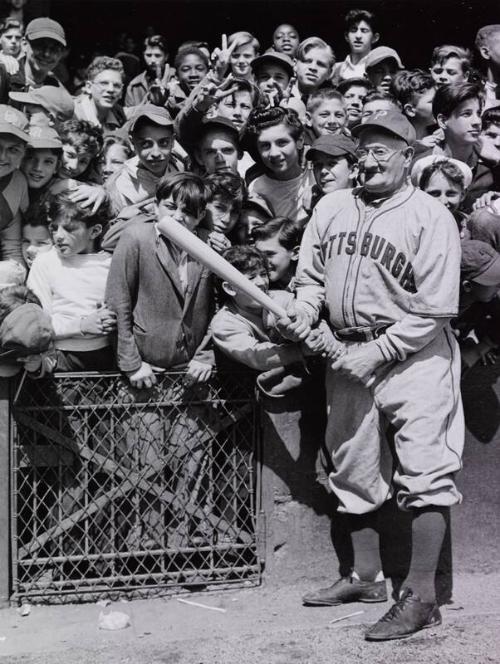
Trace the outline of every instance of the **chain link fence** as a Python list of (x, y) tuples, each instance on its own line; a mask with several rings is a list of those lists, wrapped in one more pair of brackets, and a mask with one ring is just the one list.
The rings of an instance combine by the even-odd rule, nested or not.
[(28, 379), (17, 386), (12, 406), (12, 599), (55, 603), (121, 596), (152, 596), (191, 587), (235, 583), (258, 584), (260, 577), (256, 521), (256, 452), (261, 438), (252, 375), (217, 374), (208, 384), (185, 388), (182, 373), (158, 374), (158, 384), (150, 391), (133, 390), (119, 374), (58, 374), (41, 382)]

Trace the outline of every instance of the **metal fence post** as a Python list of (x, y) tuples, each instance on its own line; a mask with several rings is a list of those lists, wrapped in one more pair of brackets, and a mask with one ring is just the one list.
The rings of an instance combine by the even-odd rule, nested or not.
[(10, 432), (9, 409), (9, 379), (0, 378), (0, 609), (9, 606), (10, 588), (10, 494)]

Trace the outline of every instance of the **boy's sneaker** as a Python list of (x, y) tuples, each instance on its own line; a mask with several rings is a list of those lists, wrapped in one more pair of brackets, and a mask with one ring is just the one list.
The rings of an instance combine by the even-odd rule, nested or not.
[(409, 588), (404, 588), (401, 592), (398, 600), (380, 620), (365, 633), (365, 639), (369, 641), (381, 641), (405, 638), (423, 629), (436, 626), (441, 624), (441, 615), (438, 606), (435, 602), (425, 603)]
[(345, 603), (359, 601), (369, 603), (382, 602), (387, 600), (386, 580), (368, 582), (357, 579), (353, 576), (342, 577), (329, 587), (316, 590), (303, 596), (302, 600), (304, 606), (333, 606)]

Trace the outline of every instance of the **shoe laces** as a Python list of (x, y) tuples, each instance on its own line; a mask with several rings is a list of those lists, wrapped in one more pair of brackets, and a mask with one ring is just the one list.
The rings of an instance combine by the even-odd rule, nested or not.
[(405, 589), (402, 593), (399, 598), (396, 602), (389, 610), (380, 620), (380, 622), (389, 622), (396, 618), (398, 618), (413, 598), (413, 594), (411, 589)]

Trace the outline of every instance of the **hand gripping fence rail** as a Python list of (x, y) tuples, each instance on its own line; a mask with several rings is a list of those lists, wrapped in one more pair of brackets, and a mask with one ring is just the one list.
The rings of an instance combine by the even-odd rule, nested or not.
[(147, 597), (213, 584), (258, 584), (261, 573), (256, 532), (256, 491), (258, 466), (255, 460), (260, 438), (259, 420), (251, 375), (220, 372), (206, 384), (185, 388), (182, 373), (158, 373), (158, 384), (151, 390), (133, 390), (119, 374), (61, 374), (39, 381), (26, 380), (15, 388), (11, 414), (12, 465), (11, 479), (12, 577), (12, 601), (29, 600), (50, 603), (89, 601), (110, 596)]

